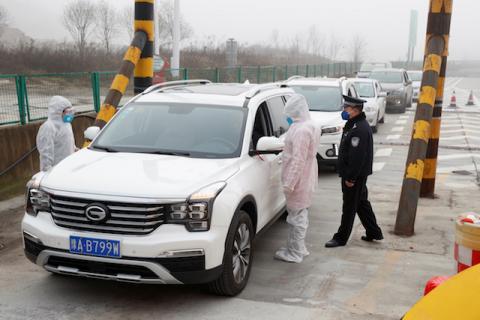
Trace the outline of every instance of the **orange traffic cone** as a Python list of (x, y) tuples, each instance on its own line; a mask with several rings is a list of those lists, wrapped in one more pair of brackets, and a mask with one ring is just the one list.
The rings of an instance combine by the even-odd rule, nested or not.
[(453, 91), (453, 93), (451, 97), (451, 101), (449, 107), (451, 108), (455, 108), (457, 107), (456, 100), (455, 91)]
[(473, 90), (471, 90), (468, 100), (467, 104), (465, 105), (469, 106), (473, 106), (475, 105), (473, 93)]

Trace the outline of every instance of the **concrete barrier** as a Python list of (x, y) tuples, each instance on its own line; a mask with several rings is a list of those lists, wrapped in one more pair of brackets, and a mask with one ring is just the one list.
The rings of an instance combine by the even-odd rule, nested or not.
[[(0, 127), (0, 172), (2, 172), (26, 154), (36, 146), (36, 136), (40, 126), (44, 122), (36, 122), (25, 125), (21, 125)], [(0, 199), (8, 198), (8, 194), (13, 194), (18, 193), (18, 189), (21, 189), (25, 181), (29, 179), (32, 175), (39, 171), (39, 155), (36, 149), (16, 166), (0, 177)], [(83, 133), (86, 128), (93, 124), (95, 117), (95, 113), (77, 115), (72, 124), (74, 132), (76, 145), (79, 147), (83, 144)]]

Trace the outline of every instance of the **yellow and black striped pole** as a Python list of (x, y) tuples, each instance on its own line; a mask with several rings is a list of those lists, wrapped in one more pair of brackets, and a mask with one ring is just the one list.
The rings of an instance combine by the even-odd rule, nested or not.
[(154, 4), (155, 0), (135, 0), (135, 18), (134, 27), (135, 31), (144, 31), (147, 35), (147, 40), (141, 54), (140, 60), (135, 68), (134, 75), (134, 92), (135, 94), (143, 92), (147, 88), (152, 85), (153, 79), (153, 71), (154, 35)]
[(425, 162), (425, 166), (422, 181), (420, 196), (425, 197), (434, 198), (437, 164), (438, 150), (440, 134), (442, 111), (443, 99), (447, 65), (449, 36), (450, 30), (450, 24), (452, 12), (452, 3), (451, 2), (442, 7), (441, 4), (437, 4), (435, 11), (431, 13), (439, 23), (431, 26), (433, 30), (427, 30), (427, 34), (441, 34), (442, 32), (446, 43), (445, 48), (442, 54), (442, 63), (438, 83), (435, 104), (431, 124), (431, 135), (429, 140)]
[(120, 69), (113, 81), (106, 97), (97, 115), (94, 125), (102, 128), (114, 115), (122, 97), (125, 94), (129, 81), (140, 58), (142, 50), (145, 45), (147, 38), (146, 32), (141, 31), (136, 31), (132, 42), (124, 56)]
[(414, 232), (414, 227), (423, 174), (424, 174), (425, 162), (428, 144), (431, 134), (431, 125), (434, 105), (437, 97), (437, 89), (439, 85), (440, 74), (442, 66), (442, 57), (448, 49), (448, 37), (445, 30), (449, 30), (450, 24), (453, 0), (430, 0), (430, 7), (427, 26), (426, 52), (424, 62), (423, 75), (420, 94), (418, 102), (406, 166), (394, 232), (398, 235), (412, 236)]

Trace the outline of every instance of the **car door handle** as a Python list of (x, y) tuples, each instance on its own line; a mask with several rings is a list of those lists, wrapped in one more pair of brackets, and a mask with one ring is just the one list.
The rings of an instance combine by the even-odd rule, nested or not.
[(276, 161), (278, 161), (278, 164), (282, 164), (283, 160), (280, 158)]

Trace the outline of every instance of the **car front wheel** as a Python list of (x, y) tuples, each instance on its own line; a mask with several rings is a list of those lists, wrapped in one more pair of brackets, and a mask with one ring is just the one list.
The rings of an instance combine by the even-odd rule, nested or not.
[(229, 296), (234, 296), (240, 293), (246, 286), (250, 274), (253, 258), (252, 242), (254, 236), (253, 225), (249, 215), (244, 211), (239, 211), (234, 217), (227, 236), (225, 248), (223, 271), (219, 278), (208, 285), (211, 291), (218, 295)]

